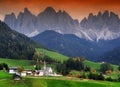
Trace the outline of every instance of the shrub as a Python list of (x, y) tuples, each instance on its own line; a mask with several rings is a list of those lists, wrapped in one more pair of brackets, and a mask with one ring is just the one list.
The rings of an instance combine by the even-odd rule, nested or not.
[(5, 63), (1, 63), (0, 66), (0, 70), (7, 70), (8, 72), (9, 68), (8, 65)]
[(110, 77), (108, 77), (107, 76), (106, 81), (112, 81), (114, 80)]
[(104, 80), (105, 79), (103, 75), (102, 74), (102, 73), (99, 74), (95, 73), (91, 73), (90, 71), (90, 74), (88, 76), (89, 79), (98, 80)]
[(103, 63), (102, 65), (101, 63), (100, 70), (101, 72), (106, 73), (106, 71), (113, 71), (113, 66), (112, 68), (111, 64), (107, 63)]

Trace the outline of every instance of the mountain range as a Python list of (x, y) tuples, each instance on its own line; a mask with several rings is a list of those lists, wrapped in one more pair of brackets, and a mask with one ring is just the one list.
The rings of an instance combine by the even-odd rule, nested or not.
[[(118, 61), (112, 61), (115, 60), (120, 60), (119, 58), (117, 58), (113, 57), (119, 55), (119, 54), (118, 52), (115, 56), (116, 51), (117, 53), (120, 49), (114, 50), (116, 49), (116, 48), (120, 46), (120, 38), (112, 40), (104, 41), (106, 40), (100, 40), (97, 42), (95, 42), (79, 38), (75, 35), (71, 34), (61, 34), (57, 32), (50, 30), (46, 30), (48, 31), (42, 32), (42, 33), (37, 35), (37, 36), (32, 37), (33, 40), (39, 43), (43, 44), (48, 48), (68, 56), (71, 57), (79, 57), (79, 56), (87, 58), (88, 60), (97, 61), (104, 61), (113, 63), (117, 64), (120, 62)], [(110, 55), (112, 55), (111, 58), (110, 57), (109, 59)], [(115, 54), (112, 54), (113, 53)]]
[(17, 17), (16, 17), (14, 13), (8, 14), (5, 16), (4, 21), (10, 28), (21, 33), (30, 37), (35, 41), (44, 45), (48, 48), (54, 50), (71, 57), (80, 56), (86, 57), (88, 59), (94, 61), (103, 61), (119, 64), (120, 57), (119, 59), (120, 45), (120, 19), (117, 14), (108, 11), (100, 12), (99, 11), (97, 15), (95, 15), (91, 13), (89, 15), (79, 22), (78, 20), (74, 20), (66, 11), (60, 11), (62, 10), (57, 11), (53, 10), (55, 9), (51, 7), (47, 7), (43, 12), (40, 12), (37, 16), (33, 14), (26, 8), (25, 7), (24, 11), (19, 13)]
[(90, 39), (96, 41), (100, 40), (101, 39), (106, 40), (110, 40), (115, 39), (119, 37), (120, 37), (120, 20), (118, 16), (118, 15), (115, 14), (115, 13), (107, 11), (106, 11), (102, 13), (100, 11), (97, 15), (93, 15), (91, 12), (88, 17), (89, 18), (84, 18), (80, 23), (81, 27), (83, 28), (82, 31), (84, 31), (89, 38)]
[(16, 17), (14, 13), (8, 14), (5, 16), (4, 21), (9, 26), (13, 29), (30, 37), (32, 37), (38, 34), (47, 30), (53, 30), (62, 34), (74, 34), (78, 36), (80, 38), (86, 39), (92, 41), (106, 40), (110, 40), (115, 39), (120, 37), (120, 20), (117, 14), (116, 14), (112, 12), (107, 11), (107, 10), (102, 13), (103, 12), (98, 12), (97, 16), (91, 13), (90, 13), (88, 17), (85, 17), (80, 23), (78, 20), (74, 20), (66, 11), (60, 11), (62, 10), (57, 11), (53, 10), (55, 9), (51, 7), (47, 7), (43, 12), (41, 12), (36, 16), (31, 13), (26, 7), (24, 10), (24, 11), (19, 13), (17, 17)]
[(19, 32), (24, 34), (30, 37), (38, 34), (46, 30), (54, 30), (61, 33), (72, 33), (77, 31), (75, 30), (77, 30), (79, 26), (79, 22), (77, 20), (73, 20), (69, 14), (67, 12), (59, 10), (57, 13), (52, 7), (47, 7), (44, 11), (40, 13), (36, 16), (31, 13), (26, 7), (24, 10), (24, 12), (20, 12), (18, 16), (16, 17), (18, 18), (16, 18), (14, 13), (9, 14), (5, 16), (4, 22), (9, 25), (12, 29), (14, 29)]

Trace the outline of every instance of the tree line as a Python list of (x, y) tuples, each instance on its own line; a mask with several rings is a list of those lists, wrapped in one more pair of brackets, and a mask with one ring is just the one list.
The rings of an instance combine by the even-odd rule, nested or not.
[(90, 67), (85, 65), (84, 65), (83, 61), (80, 60), (80, 58), (75, 58), (77, 59), (73, 58), (75, 59), (72, 58), (68, 59), (69, 60), (62, 62), (64, 63), (60, 63), (56, 66), (56, 70), (60, 73), (64, 75), (70, 74), (68, 73), (72, 70), (83, 71), (87, 71), (85, 72), (90, 71)]
[[(71, 58), (69, 59), (68, 60), (63, 62), (64, 63), (59, 63), (56, 67), (57, 72), (61, 74), (66, 76), (66, 75), (70, 76), (74, 76), (80, 78), (87, 78), (95, 80), (100, 80), (115, 81), (120, 81), (120, 75), (118, 75), (118, 79), (113, 79), (110, 77), (105, 78), (105, 76), (103, 75), (111, 74), (114, 70), (112, 65), (108, 63), (101, 63), (100, 68), (98, 71), (98, 72), (94, 69), (92, 67), (86, 66), (83, 62), (85, 61), (80, 59), (82, 58)], [(118, 68), (118, 71), (120, 71), (120, 65)], [(80, 72), (83, 72), (81, 75)], [(87, 73), (89, 74), (84, 74)]]

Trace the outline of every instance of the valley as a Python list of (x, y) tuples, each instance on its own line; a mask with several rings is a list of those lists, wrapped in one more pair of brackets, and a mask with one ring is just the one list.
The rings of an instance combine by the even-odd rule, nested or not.
[[(66, 0), (44, 0), (46, 2), (50, 4), (42, 3), (44, 1), (42, 0), (29, 0), (29, 4), (27, 0), (2, 0), (0, 3), (0, 18), (4, 16), (3, 20), (0, 19), (0, 87), (119, 87), (120, 85), (120, 16), (119, 18), (120, 13), (114, 9), (115, 10), (107, 9), (103, 9), (93, 0), (85, 6), (86, 10), (85, 11), (80, 11), (75, 1), (79, 2), (79, 4), (84, 2), (84, 0), (74, 0), (69, 2), (74, 7), (68, 8), (68, 1)], [(11, 2), (15, 4), (8, 10), (4, 10), (8, 7), (3, 3), (10, 4)], [(95, 6), (95, 8), (91, 10), (88, 8), (90, 3), (93, 3)], [(77, 18), (77, 19), (74, 18), (72, 12), (73, 11), (75, 17), (75, 13)], [(101, 3), (103, 7), (106, 4)], [(67, 3), (63, 4), (64, 1), (67, 1)], [(78, 17), (77, 13), (81, 12)], [(60, 3), (55, 5), (52, 3)], [(77, 20), (82, 16), (81, 20)], [(35, 5), (31, 4), (35, 2)], [(83, 5), (80, 5), (80, 9)], [(63, 6), (60, 9), (59, 6)], [(14, 6), (18, 6), (16, 7), (13, 9)], [(94, 6), (90, 6), (92, 8)]]
[[(81, 76), (83, 73), (83, 71), (73, 71), (69, 73), (75, 73), (73, 74), (75, 75), (71, 74), (71, 76), (67, 75), (69, 76), (54, 77), (48, 76), (36, 76), (38, 77), (32, 76), (22, 77), (22, 80), (17, 80), (19, 81), (12, 80), (12, 75), (7, 72), (3, 71), (0, 71), (0, 87), (12, 87), (10, 86), (15, 87), (37, 87), (35, 86), (40, 87), (65, 87), (69, 85), (71, 87), (91, 87), (95, 86), (100, 87), (119, 87), (120, 83), (118, 82), (112, 82), (97, 80), (88, 79), (88, 77), (84, 79), (85, 78), (77, 77), (75, 76), (79, 73)], [(9, 64), (7, 65), (10, 67), (14, 66), (18, 67), (21, 66), (25, 68), (23, 69), (30, 69), (34, 70), (34, 66), (35, 62), (32, 60), (19, 60), (19, 61), (15, 59), (12, 59), (0, 58), (0, 64), (3, 63)], [(53, 59), (58, 61), (61, 62), (68, 60), (68, 57), (60, 54), (59, 53), (44, 49), (36, 48), (36, 51), (42, 53), (43, 53), (44, 51), (45, 55), (49, 56)], [(91, 70), (94, 69), (96, 70), (96, 73), (98, 73), (100, 69), (101, 64), (100, 62), (96, 63), (98, 62), (93, 62), (86, 60), (82, 62), (84, 63), (84, 64), (92, 68), (91, 69)], [(112, 65), (112, 66), (114, 70), (111, 74), (105, 75), (105, 78), (110, 77), (114, 79), (117, 79), (119, 74), (118, 70), (118, 66), (116, 65)], [(55, 71), (57, 64), (47, 64), (47, 66), (52, 67)], [(84, 72), (86, 76), (89, 75), (89, 72)], [(40, 65), (43, 66), (43, 64)]]

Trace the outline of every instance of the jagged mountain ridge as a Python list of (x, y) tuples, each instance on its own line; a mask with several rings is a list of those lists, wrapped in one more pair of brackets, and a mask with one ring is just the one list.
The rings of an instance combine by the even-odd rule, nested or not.
[(72, 33), (79, 29), (79, 24), (78, 20), (73, 20), (72, 18), (67, 12), (59, 10), (57, 13), (52, 7), (47, 7), (44, 11), (40, 13), (36, 16), (31, 13), (26, 7), (24, 10), (24, 12), (20, 12), (18, 16), (17, 17), (13, 16), (15, 15), (14, 13), (6, 15), (4, 19), (4, 22), (9, 25), (12, 29), (17, 29), (15, 30), (26, 35), (30, 37), (38, 34), (39, 33), (40, 33), (46, 30), (52, 30), (62, 33)]
[(6, 15), (4, 19), (4, 22), (9, 25), (12, 29), (17, 29), (15, 30), (26, 35), (30, 37), (34, 36), (40, 33), (45, 31), (46, 30), (53, 30), (63, 34), (74, 34), (81, 38), (93, 41), (98, 41), (102, 39), (105, 40), (110, 40), (115, 39), (120, 37), (120, 20), (117, 14), (108, 11), (100, 12), (96, 15), (93, 15), (91, 12), (88, 17), (84, 18), (79, 24), (78, 20), (74, 20), (67, 12), (59, 10), (60, 11), (55, 11), (54, 8), (50, 7), (48, 7), (42, 12), (41, 12), (36, 16), (31, 13), (26, 7), (24, 10), (24, 12), (20, 12), (16, 18), (14, 13), (13, 13)]
[(94, 40), (98, 40), (97, 41), (100, 39), (109, 40), (114, 39), (120, 37), (120, 20), (118, 16), (118, 15), (115, 14), (115, 13), (107, 11), (106, 11), (102, 13), (100, 11), (97, 15), (93, 15), (91, 12), (88, 17), (89, 18), (85, 18), (81, 21), (80, 25), (82, 28), (83, 32), (85, 32), (88, 37)]
[(31, 13), (26, 7), (24, 10), (24, 12), (20, 12), (18, 16), (17, 15), (17, 19), (14, 13), (9, 14), (11, 15), (6, 15), (4, 21), (8, 26), (10, 26), (11, 29), (14, 29), (19, 32), (23, 34), (27, 35), (27, 33), (31, 33), (35, 30), (36, 22), (35, 24), (36, 20), (36, 16)]

